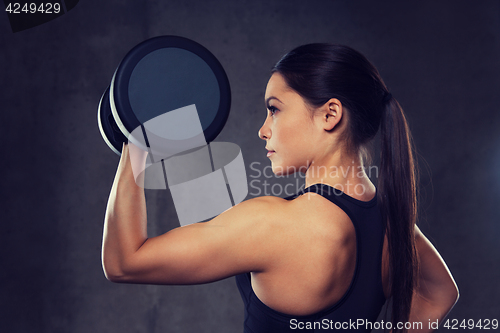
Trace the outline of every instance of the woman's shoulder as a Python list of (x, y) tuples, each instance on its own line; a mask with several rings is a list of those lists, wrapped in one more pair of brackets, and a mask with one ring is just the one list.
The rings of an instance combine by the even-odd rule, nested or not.
[(326, 235), (330, 241), (337, 239), (344, 239), (352, 236), (354, 230), (349, 218), (340, 208), (317, 193), (305, 193), (292, 200), (271, 196), (263, 196), (254, 198), (241, 202), (207, 223), (211, 225), (225, 226), (246, 233), (250, 232), (262, 238), (277, 241), (281, 238), (302, 238), (307, 235)]
[(284, 228), (300, 234), (308, 230), (314, 230), (324, 232), (330, 235), (343, 237), (352, 232), (353, 228), (349, 218), (343, 210), (333, 203), (319, 194), (313, 192), (309, 192), (301, 195), (291, 200), (273, 196), (264, 196), (251, 199), (241, 203), (241, 210), (253, 215), (253, 221), (259, 221), (270, 228)]
[(268, 196), (263, 196), (261, 197), (257, 197), (246, 200), (230, 208), (210, 221), (206, 222), (207, 225), (214, 225), (236, 227), (245, 227), (268, 226), (275, 222), (280, 220), (289, 213), (288, 201), (280, 197)]
[(333, 206), (327, 204), (320, 199), (321, 196), (314, 193), (307, 193), (290, 200), (274, 196), (263, 196), (252, 198), (242, 202), (234, 207), (232, 207), (242, 213), (253, 212), (253, 216), (260, 215), (264, 215), (267, 221), (280, 221), (289, 216), (298, 216), (311, 213), (318, 208), (322, 206), (325, 208), (333, 208), (327, 206)]
[[(256, 225), (268, 226), (275, 225), (281, 221), (287, 219), (289, 215), (293, 215), (294, 208), (292, 202), (280, 197), (270, 196), (262, 196), (249, 199), (242, 202), (229, 209), (219, 216), (220, 217), (225, 216), (224, 221), (227, 221), (233, 224), (249, 223), (255, 226)], [(209, 222), (215, 222), (220, 219), (217, 218)]]

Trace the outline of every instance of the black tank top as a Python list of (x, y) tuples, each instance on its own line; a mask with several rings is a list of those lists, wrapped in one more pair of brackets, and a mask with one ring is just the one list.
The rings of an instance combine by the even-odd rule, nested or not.
[(259, 300), (252, 289), (250, 273), (241, 274), (236, 276), (236, 282), (245, 306), (244, 333), (316, 332), (334, 331), (349, 332), (370, 332), (372, 328), (369, 323), (374, 324), (385, 301), (382, 284), (381, 273), (381, 260), (385, 229), (377, 203), (376, 197), (367, 202), (357, 200), (330, 186), (323, 184), (314, 184), (296, 194), (284, 199), (291, 200), (306, 192), (314, 192), (320, 194), (343, 210), (350, 217), (356, 232), (356, 247), (357, 251), (355, 272), (348, 290), (336, 304), (314, 314), (305, 316), (297, 316), (285, 314), (272, 309)]

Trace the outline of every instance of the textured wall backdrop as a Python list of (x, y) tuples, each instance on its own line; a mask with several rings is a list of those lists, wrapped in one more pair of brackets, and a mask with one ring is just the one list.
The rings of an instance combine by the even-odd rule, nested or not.
[[(0, 14), (0, 135), (2, 139), (0, 159), (1, 190), (0, 229), (0, 332), (118, 332), (122, 333), (141, 332), (242, 332), (243, 306), (233, 278), (207, 285), (181, 286), (118, 285), (106, 281), (101, 268), (100, 251), (104, 211), (118, 160), (101, 139), (96, 120), (97, 104), (119, 62), (129, 49), (145, 39), (160, 35), (179, 35), (195, 40), (211, 50), (226, 69), (232, 88), (232, 110), (226, 126), (216, 141), (232, 141), (242, 148), (249, 178), (257, 176), (250, 166), (254, 161), (267, 166), (264, 144), (256, 134), (265, 117), (263, 97), (270, 67), (289, 49), (309, 42), (332, 42), (350, 45), (365, 54), (378, 68), (392, 92), (406, 111), (421, 159), (423, 192), (421, 228), (445, 258), (461, 290), (461, 299), (449, 316), (458, 319), (500, 319), (500, 245), (500, 130), (500, 3), (494, 0), (474, 1), (352, 1), (342, 0), (232, 1), (170, 0), (154, 1), (83, 0), (70, 12), (46, 24), (13, 34), (6, 15)], [(176, 214), (168, 192), (147, 191), (151, 234), (167, 231), (177, 224)], [(289, 178), (275, 181), (295, 183), (301, 179)]]

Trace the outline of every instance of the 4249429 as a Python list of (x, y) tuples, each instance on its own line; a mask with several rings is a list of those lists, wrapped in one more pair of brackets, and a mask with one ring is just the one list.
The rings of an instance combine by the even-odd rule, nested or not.
[(468, 319), (459, 320), (457, 319), (448, 319), (440, 326), (443, 328), (455, 330), (461, 329), (476, 330), (497, 330), (499, 326), (498, 319), (478, 319), (480, 320)]
[(56, 2), (51, 4), (50, 2), (37, 4), (38, 3), (26, 3), (22, 4), (17, 2), (14, 3), (9, 3), (6, 7), (6, 12), (13, 14), (29, 13), (33, 14), (37, 13), (48, 14), (57, 14), (61, 12), (61, 4)]

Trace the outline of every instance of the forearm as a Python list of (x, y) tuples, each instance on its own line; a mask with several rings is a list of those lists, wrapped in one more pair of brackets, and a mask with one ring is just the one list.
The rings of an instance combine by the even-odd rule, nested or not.
[[(118, 168), (110, 194), (106, 211), (103, 237), (102, 256), (103, 267), (107, 278), (113, 281), (119, 281), (121, 277), (125, 274), (135, 253), (147, 239), (147, 222), (146, 207), (144, 189), (137, 185), (134, 176), (130, 159), (130, 154), (129, 145), (125, 145), (122, 150), (122, 154)], [(142, 163), (141, 160), (136, 163)]]

